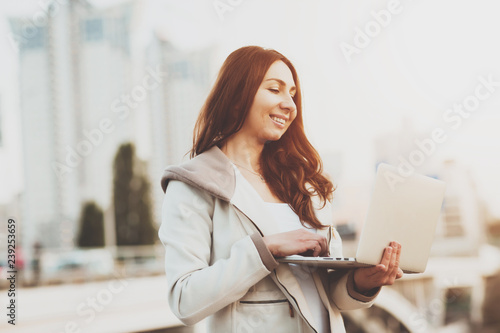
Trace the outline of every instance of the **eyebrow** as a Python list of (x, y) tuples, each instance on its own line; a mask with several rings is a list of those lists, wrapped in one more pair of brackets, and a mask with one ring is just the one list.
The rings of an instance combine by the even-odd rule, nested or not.
[[(286, 84), (283, 80), (276, 78), (271, 78), (264, 80), (267, 81), (273, 80), (277, 81), (281, 86), (286, 86)], [(296, 86), (292, 86), (290, 90), (296, 91)]]

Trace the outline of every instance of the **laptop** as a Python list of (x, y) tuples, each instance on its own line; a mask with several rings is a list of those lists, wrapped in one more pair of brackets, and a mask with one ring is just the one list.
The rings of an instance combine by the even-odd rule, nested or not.
[(369, 207), (361, 233), (355, 258), (321, 257), (309, 257), (296, 255), (277, 258), (278, 262), (299, 264), (336, 269), (345, 269), (361, 267), (368, 267), (379, 264), (385, 247), (392, 241), (398, 241), (402, 246), (400, 261), (400, 268), (406, 273), (421, 273), (425, 271), (441, 209), (445, 190), (445, 182), (419, 174), (401, 175), (397, 168), (381, 162), (377, 169), (376, 179)]

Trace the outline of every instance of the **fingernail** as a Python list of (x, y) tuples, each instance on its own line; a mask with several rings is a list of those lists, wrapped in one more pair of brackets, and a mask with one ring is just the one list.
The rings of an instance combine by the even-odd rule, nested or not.
[(389, 254), (392, 253), (392, 247), (390, 247), (389, 246), (388, 251)]

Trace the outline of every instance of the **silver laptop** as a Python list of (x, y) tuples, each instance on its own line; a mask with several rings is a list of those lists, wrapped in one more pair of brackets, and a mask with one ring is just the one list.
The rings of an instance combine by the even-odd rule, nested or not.
[(361, 233), (355, 258), (315, 257), (308, 257), (296, 255), (278, 258), (279, 262), (300, 264), (337, 269), (374, 266), (380, 262), (384, 249), (392, 241), (397, 241), (403, 246), (400, 261), (400, 268), (406, 273), (423, 273), (426, 267), (442, 205), (445, 189), (445, 182), (433, 178), (417, 174), (401, 175), (396, 168), (387, 164), (382, 163), (378, 166), (374, 189), (363, 228)]

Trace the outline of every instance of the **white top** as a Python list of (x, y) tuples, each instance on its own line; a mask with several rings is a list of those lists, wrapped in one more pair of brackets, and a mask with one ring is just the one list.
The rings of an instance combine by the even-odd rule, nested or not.
[[(303, 265), (289, 264), (292, 272), (296, 278), (304, 294), (305, 298), (320, 332), (330, 333), (329, 317), (328, 313), (320, 297), (312, 276), (311, 272), (307, 266)], [(269, 211), (273, 215), (275, 222), (278, 223), (280, 232), (292, 231), (297, 229), (302, 228), (311, 232), (316, 233), (316, 229), (306, 229), (301, 223), (299, 218), (287, 203), (274, 203), (264, 202)], [(242, 173), (240, 171), (234, 163), (231, 163), (237, 175)]]
[[(293, 264), (289, 264), (292, 272), (295, 276), (303, 292), (312, 314), (318, 326), (320, 332), (330, 332), (329, 316), (325, 307), (321, 299), (308, 266)], [(316, 229), (307, 229), (301, 224), (299, 218), (287, 203), (274, 203), (264, 202), (273, 216), (275, 221), (279, 224), (279, 228), (281, 232), (291, 231), (302, 228), (311, 232), (316, 233)]]

